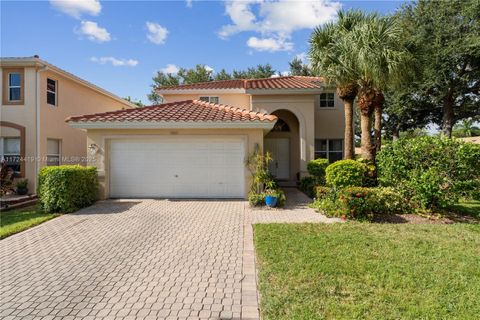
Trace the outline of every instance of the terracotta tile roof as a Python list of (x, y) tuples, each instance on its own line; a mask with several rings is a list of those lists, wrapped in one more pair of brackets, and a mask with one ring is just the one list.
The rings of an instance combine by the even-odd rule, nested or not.
[(218, 122), (227, 121), (248, 121), (252, 122), (264, 121), (273, 122), (277, 120), (276, 116), (225, 105), (217, 104), (196, 100), (181, 101), (150, 106), (139, 108), (114, 111), (108, 112), (68, 117), (65, 122), (98, 122), (153, 121), (187, 122), (194, 121), (214, 121)]
[(160, 87), (156, 89), (160, 91), (165, 90), (180, 90), (225, 89), (243, 89), (247, 90), (258, 89), (320, 89), (325, 80), (320, 77), (292, 76), (283, 76), (285, 77), (280, 77), (257, 79), (248, 79), (228, 80), (205, 82), (191, 84)]

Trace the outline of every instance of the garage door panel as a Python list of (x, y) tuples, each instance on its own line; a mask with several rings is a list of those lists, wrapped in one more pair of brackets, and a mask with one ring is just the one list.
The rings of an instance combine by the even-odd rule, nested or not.
[(245, 177), (244, 158), (244, 144), (242, 140), (214, 136), (214, 137), (195, 138), (181, 137), (173, 139), (148, 139), (112, 140), (110, 148), (110, 197), (159, 197), (238, 198), (244, 196), (244, 181)]

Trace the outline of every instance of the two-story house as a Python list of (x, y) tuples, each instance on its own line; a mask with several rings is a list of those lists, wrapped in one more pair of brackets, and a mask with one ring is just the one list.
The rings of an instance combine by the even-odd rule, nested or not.
[(41, 167), (48, 165), (71, 164), (86, 164), (87, 160), (86, 136), (85, 132), (70, 128), (64, 121), (67, 117), (75, 114), (108, 111), (135, 107), (131, 103), (78, 77), (34, 56), (23, 58), (0, 58), (0, 99), (1, 103), (0, 112), (0, 159), (5, 159), (7, 163), (15, 172), (15, 177), (29, 179), (29, 192), (35, 192), (38, 173)]
[(273, 159), (269, 169), (283, 185), (294, 185), (299, 178), (307, 173), (307, 163), (314, 158), (324, 157), (334, 161), (343, 158), (344, 113), (343, 105), (335, 93), (335, 88), (327, 87), (322, 78), (289, 76), (264, 79), (218, 81), (158, 88), (157, 92), (164, 98), (164, 104), (144, 108), (73, 117), (67, 120), (71, 126), (87, 130), (88, 144), (100, 173), (103, 197), (170, 197), (245, 198), (249, 190), (250, 174), (245, 166), (245, 160), (256, 148), (271, 152)]

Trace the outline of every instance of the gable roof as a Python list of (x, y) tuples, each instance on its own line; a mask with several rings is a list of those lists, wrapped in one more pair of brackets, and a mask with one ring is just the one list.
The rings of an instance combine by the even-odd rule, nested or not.
[(59, 74), (64, 77), (89, 88), (95, 91), (111, 98), (129, 107), (134, 108), (138, 106), (106, 90), (73, 74), (62, 69), (46, 61), (41, 59), (37, 56), (33, 56), (31, 57), (0, 57), (0, 67), (42, 67), (48, 70)]
[[(186, 100), (138, 108), (75, 116), (68, 117), (66, 120), (71, 126), (84, 128), (91, 127), (110, 127), (132, 127), (128, 124), (149, 124), (149, 127), (155, 127), (155, 123), (173, 123), (178, 125), (174, 127), (181, 127), (182, 123), (192, 123), (197, 124), (204, 123), (215, 123), (260, 124), (264, 123), (271, 127), (278, 120), (276, 116), (225, 105), (217, 104), (196, 100)], [(116, 123), (116, 126), (108, 126), (109, 122), (111, 124)]]
[(240, 92), (246, 92), (252, 90), (286, 89), (290, 89), (297, 90), (301, 89), (305, 90), (312, 89), (317, 90), (323, 88), (325, 84), (324, 79), (320, 77), (294, 76), (282, 76), (284, 77), (279, 77), (256, 79), (242, 79), (226, 80), (205, 82), (190, 84), (171, 86), (160, 87), (155, 90), (159, 93), (165, 93), (183, 90), (233, 90), (237, 90)]

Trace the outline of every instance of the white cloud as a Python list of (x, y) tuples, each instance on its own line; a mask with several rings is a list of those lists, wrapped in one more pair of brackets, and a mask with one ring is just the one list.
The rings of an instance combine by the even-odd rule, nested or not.
[(176, 65), (172, 64), (167, 64), (166, 67), (161, 69), (161, 73), (162, 72), (166, 74), (174, 74), (178, 73), (179, 69)]
[(291, 51), (293, 48), (293, 43), (288, 41), (287, 39), (279, 38), (262, 38), (262, 39), (255, 37), (250, 37), (247, 41), (247, 46), (255, 50), (260, 51), (267, 51), (271, 52), (280, 51)]
[(89, 40), (100, 42), (107, 42), (111, 40), (111, 38), (110, 34), (105, 28), (99, 27), (97, 23), (96, 22), (88, 21), (82, 21), (81, 24), (80, 28), (76, 31), (78, 34), (86, 36)]
[(95, 16), (99, 14), (101, 10), (101, 3), (97, 0), (50, 0), (50, 4), (56, 9), (75, 18), (79, 19), (82, 14), (86, 14)]
[(186, 0), (186, 5), (188, 8), (192, 8), (193, 6), (193, 0)]
[(304, 62), (304, 63), (308, 61), (308, 54), (306, 52), (302, 52), (295, 55), (295, 57), (299, 59), (303, 62)]
[(214, 69), (211, 67), (207, 65), (205, 65), (205, 70), (212, 72), (214, 72)]
[[(303, 29), (310, 29), (335, 19), (337, 12), (342, 6), (339, 2), (332, 0), (298, 0), (294, 1), (290, 0), (234, 0), (225, 3), (225, 11), (233, 23), (223, 26), (217, 34), (224, 39), (241, 32), (257, 32), (262, 36), (263, 40), (270, 39), (276, 39), (277, 43), (281, 42), (290, 45), (291, 34), (295, 31)], [(264, 45), (257, 46), (260, 48), (264, 48), (267, 42), (264, 41)], [(270, 40), (270, 44), (274, 43)]]
[(91, 61), (97, 63), (101, 64), (105, 64), (110, 63), (111, 65), (116, 67), (121, 66), (135, 67), (138, 63), (138, 61), (133, 59), (118, 59), (110, 56), (108, 57), (99, 57), (101, 58), (94, 57), (90, 58)]
[(166, 28), (157, 23), (151, 22), (146, 22), (146, 26), (148, 31), (147, 36), (147, 37), (152, 43), (159, 44), (164, 44), (167, 37), (168, 31)]

